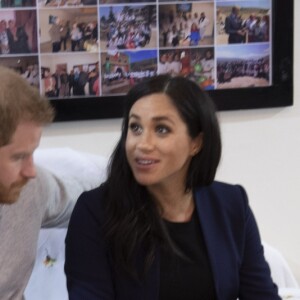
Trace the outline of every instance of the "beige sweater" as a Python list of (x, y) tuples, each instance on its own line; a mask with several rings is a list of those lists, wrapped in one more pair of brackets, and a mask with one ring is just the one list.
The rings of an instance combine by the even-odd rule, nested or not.
[[(103, 168), (86, 160), (79, 161), (77, 156), (72, 165), (77, 166), (78, 170), (74, 170), (75, 167), (61, 166), (62, 169), (70, 169), (60, 176), (55, 175), (49, 171), (39, 167), (37, 170), (37, 177), (29, 182), (23, 190), (19, 200), (15, 204), (9, 205), (0, 205), (0, 300), (18, 300), (23, 299), (23, 294), (31, 274), (34, 264), (38, 236), (41, 226), (46, 227), (66, 227), (75, 202), (81, 193), (98, 185), (103, 179)], [(72, 174), (72, 170), (77, 172), (77, 174)], [(71, 165), (72, 159), (69, 156), (69, 160)]]

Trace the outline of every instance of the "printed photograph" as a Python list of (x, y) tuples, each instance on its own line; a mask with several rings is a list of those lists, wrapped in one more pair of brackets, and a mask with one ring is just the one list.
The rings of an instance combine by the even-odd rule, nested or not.
[(25, 78), (30, 85), (35, 87), (38, 88), (40, 87), (40, 75), (38, 61), (38, 56), (34, 55), (35, 56), (22, 56), (6, 57), (4, 58), (0, 57), (0, 65), (10, 68), (14, 70), (24, 78)]
[(130, 49), (153, 48), (157, 47), (157, 38), (156, 15), (156, 5), (133, 5), (131, 6), (105, 6), (99, 8), (100, 22), (100, 47), (101, 51), (105, 50), (114, 51), (122, 49)]
[(45, 7), (72, 7), (79, 6), (92, 5), (96, 6), (97, 4), (97, 0), (38, 0), (38, 6), (42, 8)]
[(83, 8), (57, 9), (44, 9), (39, 11), (40, 33), (40, 49), (41, 53), (74, 52), (82, 51), (89, 52), (98, 52), (98, 34), (97, 11), (96, 7), (87, 7)]
[(202, 88), (206, 90), (214, 89), (215, 81), (215, 70), (214, 47), (205, 48), (194, 48), (161, 50), (159, 54), (159, 60), (157, 72), (159, 74), (169, 74), (172, 76), (183, 76), (192, 80), (198, 84)]
[(213, 45), (214, 41), (214, 7), (213, 3), (191, 3), (186, 2), (178, 4), (171, 4), (159, 5), (159, 48), (168, 47), (173, 47), (202, 46)]
[(37, 29), (36, 10), (0, 10), (0, 55), (21, 54), (37, 53)]
[(132, 3), (137, 3), (135, 4), (143, 3), (148, 2), (146, 3), (156, 2), (156, 0), (99, 0), (99, 3), (102, 4), (115, 4)]
[(243, 88), (269, 86), (271, 84), (270, 79), (270, 44), (253, 44), (251, 45), (222, 46), (216, 48), (217, 58), (217, 89), (234, 88)]
[(3, 8), (12, 8), (29, 7), (35, 7), (36, 5), (36, 0), (1, 0), (0, 3), (0, 9)]
[[(168, 2), (176, 2), (174, 3), (179, 2), (183, 2), (183, 3), (187, 1), (177, 0), (158, 0), (159, 3)], [(194, 0), (196, 1), (192, 1), (195, 2), (214, 2), (214, 0)]]
[(123, 94), (127, 93), (132, 86), (144, 79), (155, 76), (157, 71), (157, 50), (140, 50), (138, 51), (125, 51), (101, 53), (101, 85), (102, 95), (106, 95)]
[(99, 61), (98, 54), (88, 54), (84, 53), (80, 54), (76, 53), (71, 55), (65, 54), (55, 55), (41, 55), (41, 93), (50, 98), (74, 98), (78, 97), (99, 96)]
[(270, 18), (271, 12), (271, 0), (254, 0), (252, 1), (230, 1), (217, 3), (216, 15), (217, 39), (217, 44), (230, 44), (253, 43), (270, 42), (270, 26), (271, 22)]

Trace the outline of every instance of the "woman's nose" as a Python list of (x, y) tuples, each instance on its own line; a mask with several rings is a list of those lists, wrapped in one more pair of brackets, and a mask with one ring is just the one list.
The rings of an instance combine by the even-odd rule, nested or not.
[(140, 138), (137, 145), (140, 150), (149, 151), (153, 149), (154, 147), (154, 139), (151, 133), (144, 131), (140, 136)]

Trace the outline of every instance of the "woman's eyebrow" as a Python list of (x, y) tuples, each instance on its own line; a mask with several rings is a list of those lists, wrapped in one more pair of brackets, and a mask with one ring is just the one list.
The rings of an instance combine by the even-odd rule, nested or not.
[[(156, 122), (166, 121), (171, 123), (175, 125), (175, 123), (170, 116), (162, 115), (164, 116), (156, 116), (152, 118), (151, 119)], [(138, 115), (134, 113), (133, 113), (129, 115), (129, 119), (133, 118), (139, 120), (141, 120), (141, 117)]]
[(153, 120), (157, 122), (163, 121), (167, 121), (172, 123), (175, 124), (175, 122), (168, 116), (156, 116), (158, 117), (153, 117)]
[(129, 119), (132, 118), (139, 119), (141, 118), (137, 115), (133, 113), (129, 115)]

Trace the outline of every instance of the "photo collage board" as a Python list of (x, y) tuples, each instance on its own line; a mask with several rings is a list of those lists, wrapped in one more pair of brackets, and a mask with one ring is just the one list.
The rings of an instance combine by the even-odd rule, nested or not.
[(0, 64), (12, 68), (21, 74), (30, 84), (39, 88), (40, 92), (51, 99), (113, 96), (126, 94), (130, 88), (138, 82), (152, 76), (167, 73), (173, 76), (184, 76), (194, 81), (206, 90), (237, 88), (262, 87), (272, 85), (271, 67), (272, 45), (272, 0), (209, 0), (186, 1), (162, 0), (151, 1), (117, 0), (0, 0)]

